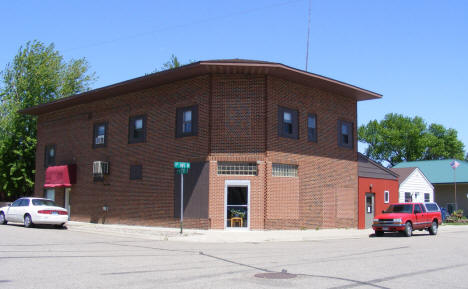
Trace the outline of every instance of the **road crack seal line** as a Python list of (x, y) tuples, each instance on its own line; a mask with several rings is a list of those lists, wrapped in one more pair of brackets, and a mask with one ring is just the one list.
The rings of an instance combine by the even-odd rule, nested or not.
[[(331, 276), (319, 275), (304, 274), (292, 273), (288, 273), (287, 270), (283, 269), (280, 271), (275, 271), (251, 265), (238, 262), (223, 258), (208, 254), (201, 251), (198, 253), (203, 256), (204, 256), (225, 262), (240, 266), (246, 267), (273, 274), (288, 274), (307, 277), (322, 278), (337, 280), (350, 282), (354, 283), (352, 287), (361, 286), (365, 285), (377, 288), (386, 289), (390, 288), (373, 284), (369, 282), (356, 280), (345, 278)], [(265, 275), (260, 275), (263, 276)]]
[[(468, 266), (468, 262), (463, 264), (459, 264), (451, 266), (441, 267), (431, 269), (412, 272), (401, 274), (396, 275), (388, 277), (375, 279), (364, 282), (363, 281), (363, 285), (367, 285), (374, 286), (373, 283), (379, 283), (396, 279), (398, 279), (406, 277), (412, 277), (416, 275), (420, 275), (435, 272), (457, 268), (461, 267)], [(356, 287), (360, 286), (360, 284), (349, 284), (351, 285), (340, 286), (328, 288), (331, 289), (344, 289)], [(386, 288), (384, 287), (378, 287), (381, 288)]]

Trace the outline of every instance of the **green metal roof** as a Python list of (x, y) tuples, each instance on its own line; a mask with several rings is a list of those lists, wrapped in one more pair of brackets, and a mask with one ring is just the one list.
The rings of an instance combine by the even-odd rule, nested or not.
[[(395, 168), (418, 167), (423, 173), (430, 182), (434, 184), (441, 183), (454, 183), (454, 169), (449, 165), (454, 159), (449, 159), (447, 160), (433, 160), (419, 161), (403, 162), (396, 165), (393, 167)], [(460, 165), (456, 169), (456, 183), (468, 183), (468, 161), (456, 160)]]

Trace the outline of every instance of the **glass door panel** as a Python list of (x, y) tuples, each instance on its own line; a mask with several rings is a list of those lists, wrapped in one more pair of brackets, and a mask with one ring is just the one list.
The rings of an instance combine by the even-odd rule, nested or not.
[(241, 227), (248, 228), (248, 188), (245, 186), (229, 186), (227, 190), (226, 219), (226, 227), (230, 228), (233, 227)]

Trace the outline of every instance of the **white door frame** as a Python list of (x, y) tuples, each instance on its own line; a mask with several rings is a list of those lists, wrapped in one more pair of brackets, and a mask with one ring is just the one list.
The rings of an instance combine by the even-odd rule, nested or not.
[[(249, 230), (250, 228), (250, 214), (251, 216), (250, 207), (250, 180), (226, 180), (225, 182), (224, 203), (224, 229), (235, 230)], [(237, 228), (227, 227), (227, 203), (228, 187), (237, 187), (247, 187), (247, 227), (243, 228)]]
[(68, 212), (68, 220), (70, 220), (70, 194), (71, 188), (65, 188), (65, 198), (64, 196), (65, 202), (65, 208)]

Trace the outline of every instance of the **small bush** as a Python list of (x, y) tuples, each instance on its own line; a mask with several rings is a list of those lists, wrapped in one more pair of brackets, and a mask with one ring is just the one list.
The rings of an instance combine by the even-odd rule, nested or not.
[(446, 218), (445, 222), (450, 223), (468, 223), (468, 219), (464, 216), (464, 211), (461, 209), (454, 211), (451, 215)]

